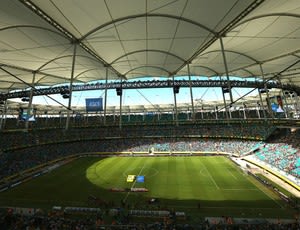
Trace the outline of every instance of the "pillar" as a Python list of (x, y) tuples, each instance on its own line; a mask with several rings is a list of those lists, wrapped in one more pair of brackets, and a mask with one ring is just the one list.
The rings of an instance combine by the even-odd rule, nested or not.
[(77, 44), (75, 43), (74, 42), (73, 57), (72, 61), (71, 76), (69, 90), (69, 94), (67, 112), (67, 116), (65, 129), (68, 130), (69, 128), (70, 119), (70, 115), (72, 99), (72, 88), (74, 76), (75, 65), (76, 57)]
[(3, 102), (2, 100), (3, 105), (2, 109), (3, 109), (2, 111), (0, 123), (0, 130), (4, 129), (5, 125), (6, 118), (7, 106), (7, 100), (6, 98)]
[(122, 85), (122, 78), (121, 81), (120, 86), (121, 84), (120, 90), (121, 88), (120, 92), (120, 96), (119, 94), (120, 99), (119, 106), (120, 106), (119, 113), (119, 127), (120, 131), (122, 128), (122, 96), (123, 92)]
[(174, 116), (174, 118), (176, 126), (178, 126), (178, 116), (177, 105), (177, 101), (175, 89), (175, 79), (173, 74), (173, 87), (174, 103), (174, 113), (175, 111)]
[(106, 68), (106, 72), (105, 87), (105, 94), (104, 98), (105, 96), (104, 103), (104, 125), (106, 125), (106, 120), (107, 104), (107, 91), (108, 75), (108, 66), (104, 67)]
[(277, 79), (280, 85), (281, 89), (282, 99), (283, 97), (284, 101), (285, 107), (284, 105), (282, 109), (284, 110), (285, 116), (287, 118), (289, 118), (289, 112), (288, 103), (286, 99), (286, 97), (283, 90), (282, 83), (279, 77), (278, 75)]
[(264, 74), (263, 70), (262, 65), (263, 64), (259, 63), (261, 74), (264, 84), (264, 90), (265, 88), (268, 104), (267, 102), (268, 111), (272, 118), (274, 118), (274, 116), (270, 103), (269, 93), (267, 87), (265, 80)]
[(192, 120), (195, 120), (195, 113), (194, 106), (193, 93), (191, 81), (190, 69), (190, 65), (188, 62), (187, 66), (189, 79), (189, 85), (190, 91), (191, 103), (192, 109), (191, 114), (192, 112), (191, 116)]
[(260, 110), (261, 106), (259, 102), (257, 102), (257, 105), (256, 109), (257, 107), (256, 111), (257, 109), (257, 113), (259, 120), (261, 118), (260, 114)]
[(227, 81), (227, 83), (229, 91), (230, 99), (231, 103), (233, 103), (233, 99), (231, 89), (231, 85), (229, 77), (227, 62), (225, 53), (224, 48), (222, 37), (219, 38), (220, 42), (221, 48), (223, 59), (225, 70)]
[[(228, 108), (226, 102), (225, 96), (223, 90), (223, 88), (221, 88), (223, 100), (224, 108), (225, 108), (225, 112), (226, 120), (228, 121), (229, 120), (228, 113)], [(220, 75), (220, 79), (221, 81), (221, 77)], [(230, 109), (229, 107), (229, 111), (230, 113)]]
[(29, 124), (29, 119), (32, 113), (32, 104), (33, 96), (34, 88), (35, 80), (36, 72), (33, 72), (32, 82), (31, 87), (30, 93), (28, 106), (27, 111), (27, 117), (25, 123), (25, 128), (28, 132)]
[(264, 106), (262, 98), (261, 91), (262, 90), (258, 89), (258, 92), (260, 100), (261, 106), (263, 112), (263, 116), (266, 120), (267, 119), (265, 110), (265, 106)]
[(244, 119), (247, 119), (246, 114), (246, 110), (247, 108), (245, 103), (243, 103), (243, 111)]

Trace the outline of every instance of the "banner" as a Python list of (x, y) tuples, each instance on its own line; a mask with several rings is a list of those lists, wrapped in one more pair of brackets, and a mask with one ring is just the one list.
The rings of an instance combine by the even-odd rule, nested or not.
[(277, 113), (281, 113), (284, 112), (283, 109), (283, 104), (282, 99), (280, 95), (277, 96), (271, 97), (270, 96), (271, 107), (273, 111)]
[(28, 114), (28, 108), (19, 108), (19, 114), (18, 119), (21, 121), (35, 121), (35, 119), (36, 109), (31, 109), (30, 114)]
[(103, 111), (103, 98), (86, 98), (86, 111), (88, 112)]
[(140, 175), (136, 177), (136, 182), (139, 183), (144, 183), (144, 180), (145, 182), (144, 176), (142, 176)]
[(127, 179), (126, 181), (129, 182), (134, 182), (136, 178), (136, 175), (129, 175), (128, 174)]

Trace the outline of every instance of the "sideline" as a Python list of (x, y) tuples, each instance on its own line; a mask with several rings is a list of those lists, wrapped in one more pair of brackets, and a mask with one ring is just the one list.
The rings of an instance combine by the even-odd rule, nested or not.
[[(300, 192), (295, 188), (284, 181), (271, 173), (269, 173), (265, 170), (255, 165), (248, 161), (247, 162), (243, 161), (247, 164), (251, 165), (251, 171), (254, 173), (259, 173), (263, 175), (275, 183), (282, 187), (286, 190), (291, 193), (298, 198), (300, 198)], [(247, 157), (245, 157), (243, 158), (247, 159)], [(253, 160), (253, 158), (250, 159)]]

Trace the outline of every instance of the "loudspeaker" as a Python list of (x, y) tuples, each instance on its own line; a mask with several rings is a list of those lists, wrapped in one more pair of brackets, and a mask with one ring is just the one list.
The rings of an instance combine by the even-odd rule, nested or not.
[(65, 99), (67, 99), (71, 96), (68, 94), (64, 94), (61, 96)]
[(116, 88), (116, 92), (118, 96), (121, 96), (122, 94), (122, 89), (120, 88)]
[(180, 86), (174, 86), (173, 88), (173, 92), (176, 94), (179, 93)]
[(222, 89), (223, 93), (229, 93), (230, 90), (228, 89), (230, 88), (224, 87)]
[(259, 91), (261, 93), (266, 93), (268, 91), (264, 88), (260, 88)]
[(28, 97), (24, 97), (20, 100), (22, 100), (22, 102), (29, 102), (29, 98)]

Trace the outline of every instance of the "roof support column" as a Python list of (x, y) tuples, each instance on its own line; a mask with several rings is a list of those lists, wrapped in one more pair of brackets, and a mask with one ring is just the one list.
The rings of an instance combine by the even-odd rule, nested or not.
[(190, 66), (190, 65), (191, 64), (187, 63), (188, 74), (189, 78), (189, 84), (190, 92), (191, 102), (192, 110), (191, 119), (194, 120), (195, 120), (195, 112), (194, 108), (193, 95), (193, 90), (191, 82)]
[(179, 91), (179, 89), (176, 85), (175, 87), (175, 79), (174, 75), (172, 76), (173, 80), (173, 87), (174, 103), (174, 112), (175, 112), (174, 116), (175, 114), (174, 118), (176, 126), (178, 126), (178, 115), (177, 104), (177, 100), (176, 95)]
[(215, 119), (218, 120), (218, 106), (215, 106), (214, 111), (215, 109)]
[(247, 119), (246, 112), (247, 107), (245, 103), (243, 103), (243, 111), (244, 119), (246, 120)]
[(77, 43), (74, 43), (73, 56), (72, 62), (71, 75), (69, 90), (69, 94), (67, 112), (67, 116), (65, 129), (68, 130), (69, 128), (70, 119), (70, 115), (72, 99), (72, 88), (74, 77), (75, 63), (76, 59)]
[(285, 97), (289, 97), (291, 108), (291, 114), (290, 118), (295, 118), (295, 116), (298, 112), (297, 113), (298, 109), (297, 100), (296, 101), (297, 97), (297, 93), (294, 91), (285, 91), (284, 94)]
[(105, 96), (104, 103), (104, 125), (106, 125), (106, 119), (107, 103), (107, 91), (108, 75), (108, 66), (104, 67), (106, 68), (106, 72), (105, 87), (105, 94), (104, 98)]
[(120, 106), (119, 111), (119, 128), (121, 131), (122, 127), (122, 96), (123, 92), (122, 85), (122, 80), (121, 78), (120, 88), (119, 95), (120, 99), (119, 106)]
[(33, 72), (32, 82), (31, 87), (30, 93), (28, 106), (27, 111), (27, 116), (25, 122), (25, 128), (28, 132), (29, 126), (29, 119), (31, 116), (32, 114), (33, 116), (32, 111), (32, 103), (33, 95), (35, 80), (36, 72)]
[(229, 77), (227, 62), (225, 53), (224, 48), (222, 37), (219, 37), (220, 43), (223, 59), (225, 70), (226, 76), (227, 78), (228, 92), (229, 90), (230, 100), (231, 101), (230, 108), (232, 103), (233, 103), (233, 99), (231, 89), (231, 85)]
[(263, 116), (266, 120), (267, 117), (266, 116), (265, 108), (262, 98), (261, 91), (262, 90), (258, 89), (258, 92), (260, 100), (261, 106), (263, 112)]
[[(225, 96), (223, 88), (221, 88), (222, 93), (223, 101), (225, 112), (226, 120), (229, 121), (228, 112), (228, 108), (226, 102)], [(219, 76), (220, 78), (221, 81), (221, 76)]]
[[(285, 106), (283, 106), (282, 104), (282, 108), (285, 114), (285, 117), (288, 118), (289, 118), (289, 110), (288, 103), (286, 99), (286, 97), (283, 90), (282, 83), (279, 77), (280, 75), (279, 76), (278, 74), (277, 79), (279, 83), (281, 88), (279, 89), (281, 89), (282, 97), (284, 100)], [(285, 107), (285, 110), (284, 108)]]
[[(298, 110), (299, 112), (299, 100), (297, 92), (294, 91), (293, 93), (294, 97), (294, 101), (295, 109), (294, 108), (295, 112), (295, 115), (298, 116), (299, 115)], [(290, 93), (291, 99), (293, 98), (293, 97)], [(295, 118), (295, 117), (296, 116), (292, 117)]]
[(6, 120), (7, 112), (7, 100), (2, 101), (3, 104), (1, 105), (3, 105), (2, 108), (2, 113), (0, 123), (0, 130), (4, 129)]
[(262, 118), (261, 117), (260, 114), (260, 110), (261, 106), (259, 102), (257, 102), (256, 110), (257, 112), (258, 119)]
[(264, 74), (262, 66), (262, 63), (259, 63), (259, 67), (260, 67), (261, 74), (264, 84), (264, 89), (266, 93), (267, 99), (267, 103), (268, 111), (271, 116), (271, 118), (274, 118), (274, 116), (273, 112), (271, 108), (269, 94), (266, 83)]

